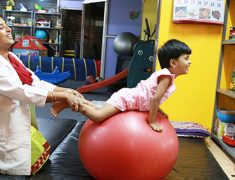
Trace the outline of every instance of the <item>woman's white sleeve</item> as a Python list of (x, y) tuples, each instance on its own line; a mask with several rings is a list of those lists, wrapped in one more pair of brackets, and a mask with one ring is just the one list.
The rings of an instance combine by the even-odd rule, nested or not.
[(45, 89), (49, 91), (53, 91), (56, 86), (52, 84), (45, 81), (39, 79), (34, 73), (35, 72), (32, 72), (29, 68), (28, 71), (30, 71), (32, 75), (33, 76), (31, 76), (33, 80), (32, 85), (33, 86), (38, 88)]
[(44, 106), (46, 102), (47, 96), (47, 95), (49, 91), (48, 89), (44, 89), (34, 86), (36, 87), (32, 86), (26, 84), (22, 85), (21, 81), (19, 81), (18, 77), (14, 77), (14, 74), (12, 73), (11, 72), (7, 66), (0, 66), (0, 95), (4, 95), (2, 96), (0, 96), (0, 98), (9, 98), (13, 99), (18, 100), (21, 102), (19, 103), (33, 104), (39, 106)]

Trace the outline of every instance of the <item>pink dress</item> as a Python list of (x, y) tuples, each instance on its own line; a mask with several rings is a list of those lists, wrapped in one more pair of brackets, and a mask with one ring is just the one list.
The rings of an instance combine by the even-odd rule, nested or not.
[(160, 70), (153, 73), (148, 79), (140, 81), (135, 88), (123, 88), (117, 92), (116, 92), (108, 99), (106, 103), (111, 105), (115, 107), (121, 111), (131, 110), (148, 111), (149, 111), (149, 108), (150, 100), (154, 95), (156, 91), (158, 83), (158, 78), (161, 76), (170, 76), (172, 80), (170, 85), (169, 87), (162, 98), (160, 103), (162, 104), (175, 90), (176, 88), (174, 84), (174, 74), (171, 74), (169, 70), (166, 68)]

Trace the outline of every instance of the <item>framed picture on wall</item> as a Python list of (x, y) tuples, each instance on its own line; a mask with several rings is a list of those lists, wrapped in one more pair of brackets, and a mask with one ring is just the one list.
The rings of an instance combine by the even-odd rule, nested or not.
[(173, 22), (176, 23), (202, 23), (219, 24), (223, 24), (224, 20), (224, 0), (174, 0), (173, 11)]

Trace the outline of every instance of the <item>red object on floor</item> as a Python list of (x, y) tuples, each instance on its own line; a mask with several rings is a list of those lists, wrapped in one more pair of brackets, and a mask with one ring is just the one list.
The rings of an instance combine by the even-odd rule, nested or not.
[(83, 93), (89, 92), (95, 90), (108, 86), (120, 80), (125, 77), (127, 77), (128, 73), (128, 69), (126, 69), (112, 77), (102, 81), (87, 85), (79, 87), (77, 90), (78, 92)]

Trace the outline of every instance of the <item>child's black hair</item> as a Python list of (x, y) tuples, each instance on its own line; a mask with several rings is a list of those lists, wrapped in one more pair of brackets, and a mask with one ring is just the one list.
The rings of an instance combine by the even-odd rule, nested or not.
[(173, 59), (177, 59), (183, 54), (191, 54), (191, 48), (183, 42), (180, 41), (176, 39), (173, 39), (169, 40), (162, 46), (158, 49), (158, 57), (160, 64), (161, 68), (169, 68), (170, 66), (170, 60)]

